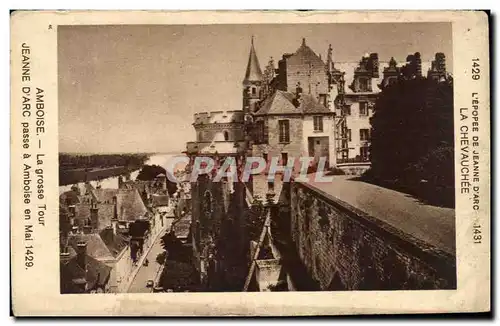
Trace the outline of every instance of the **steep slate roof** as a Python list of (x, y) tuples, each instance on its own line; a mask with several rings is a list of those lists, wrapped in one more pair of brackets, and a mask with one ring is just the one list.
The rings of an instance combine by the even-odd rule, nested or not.
[(113, 228), (109, 227), (102, 230), (99, 234), (105, 244), (111, 253), (115, 258), (129, 245), (129, 240), (119, 233), (115, 234), (114, 235)]
[(95, 197), (99, 203), (109, 203), (109, 204), (113, 203), (113, 197), (117, 195), (119, 191), (118, 189), (104, 189), (102, 188), (93, 190)]
[(113, 260), (115, 258), (99, 234), (91, 233), (89, 234), (82, 234), (70, 235), (68, 239), (68, 244), (71, 248), (70, 253), (70, 257), (76, 256), (77, 244), (80, 241), (85, 241), (87, 244), (86, 254), (98, 260)]
[(273, 114), (275, 115), (298, 114), (330, 114), (331, 112), (325, 107), (316, 101), (311, 95), (305, 94), (301, 94), (300, 105), (296, 108), (294, 104), (295, 94), (278, 90), (276, 92), (265, 100), (259, 110), (253, 115), (269, 115)]
[[(114, 204), (97, 204), (98, 212), (98, 226), (99, 230), (100, 230), (111, 225), (111, 221), (114, 215)], [(75, 219), (79, 221), (83, 224), (85, 223), (83, 222), (90, 219), (90, 213), (91, 205), (86, 203), (82, 203), (84, 204), (79, 204), (75, 205)]]
[(287, 64), (292, 65), (300, 65), (309, 64), (309, 63), (313, 66), (326, 66), (322, 59), (308, 46), (307, 47), (306, 43), (304, 38), (301, 45), (296, 52), (287, 58)]
[(112, 268), (86, 254), (86, 272), (78, 265), (76, 257), (71, 258), (65, 263), (60, 263), (61, 292), (64, 293), (82, 293), (81, 289), (74, 284), (72, 280), (79, 281), (87, 281), (87, 289), (93, 289), (97, 286), (104, 286), (109, 280)]
[(64, 205), (74, 205), (80, 203), (80, 200), (78, 195), (76, 191), (71, 190), (65, 192), (60, 195), (60, 203)]
[[(147, 210), (139, 193), (136, 189), (96, 189), (92, 191), (92, 193), (98, 202), (97, 207), (98, 207), (99, 229), (102, 229), (111, 225), (111, 220), (114, 214), (114, 210), (113, 197), (116, 196), (117, 200), (117, 216), (119, 220), (128, 221), (132, 221), (142, 216), (146, 216)], [(90, 218), (90, 199), (85, 199), (84, 202), (75, 206), (76, 219), (82, 221), (86, 220)]]
[(136, 189), (120, 189), (117, 195), (117, 211), (118, 219), (126, 221), (133, 221), (137, 219), (146, 215), (147, 211), (143, 201)]
[(255, 50), (254, 45), (253, 38), (252, 36), (252, 40), (251, 47), (248, 62), (245, 75), (244, 81), (261, 81), (263, 78), (262, 72), (260, 66)]

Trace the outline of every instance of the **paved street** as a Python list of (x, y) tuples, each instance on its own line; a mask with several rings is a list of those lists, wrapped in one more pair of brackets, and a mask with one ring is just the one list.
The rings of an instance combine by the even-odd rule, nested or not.
[[(133, 280), (129, 288), (128, 293), (147, 293), (151, 292), (151, 288), (147, 288), (146, 284), (148, 280), (154, 280), (154, 279), (159, 268), (159, 265), (156, 261), (157, 255), (163, 251), (161, 244), (161, 237), (166, 233), (163, 231), (153, 244), (151, 249), (148, 253), (146, 258), (149, 260), (148, 266), (141, 265), (139, 270), (137, 274)], [(165, 230), (169, 231), (173, 220), (173, 218), (167, 218), (166, 221), (166, 226)]]

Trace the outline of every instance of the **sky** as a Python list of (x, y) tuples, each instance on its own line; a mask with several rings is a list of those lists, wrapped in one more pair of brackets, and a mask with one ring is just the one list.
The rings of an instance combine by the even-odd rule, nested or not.
[(452, 71), (452, 29), (450, 23), (431, 23), (357, 24), (232, 25), (138, 25), (58, 26), (59, 125), (59, 151), (65, 152), (113, 153), (134, 152), (175, 152), (184, 150), (186, 142), (195, 140), (195, 133), (192, 125), (194, 112), (242, 110), (242, 82), (246, 68), (252, 34), (262, 70), (272, 56), (277, 64), (283, 53), (295, 53), (304, 37), (308, 45), (325, 60), (328, 47), (332, 43), (334, 62), (358, 62), (365, 53), (378, 52), (381, 63), (393, 57), (402, 65), (409, 53), (420, 52), (424, 61), (431, 61), (437, 51), (446, 54), (447, 70)]

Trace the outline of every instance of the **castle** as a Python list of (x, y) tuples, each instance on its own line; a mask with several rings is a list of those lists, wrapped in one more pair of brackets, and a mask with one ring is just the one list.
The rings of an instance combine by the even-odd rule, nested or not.
[[(369, 167), (370, 125), (374, 104), (380, 91), (394, 83), (405, 70), (422, 76), (422, 70), (427, 69), (427, 77), (439, 80), (447, 76), (444, 53), (437, 53), (433, 62), (423, 62), (418, 52), (408, 56), (403, 66), (399, 66), (394, 57), (385, 63), (379, 62), (378, 53), (365, 54), (358, 63), (335, 63), (331, 44), (327, 51), (326, 62), (308, 46), (305, 39), (294, 53), (284, 53), (276, 68), (272, 57), (262, 72), (252, 37), (248, 61), (242, 85), (242, 110), (195, 113), (193, 125), (196, 131), (196, 141), (187, 144), (187, 154), (192, 157), (200, 154), (221, 157), (230, 155), (241, 158), (245, 155), (262, 157), (267, 161), (274, 157), (280, 157), (280, 164), (286, 165), (289, 157), (297, 158), (303, 156), (314, 157), (316, 163), (320, 157), (326, 157), (328, 166), (341, 168), (348, 172), (358, 173)], [(355, 169), (358, 165), (362, 170)]]
[[(375, 102), (380, 91), (397, 81), (401, 74), (422, 75), (422, 69), (428, 68), (428, 77), (439, 80), (446, 77), (445, 59), (443, 53), (438, 53), (431, 64), (423, 63), (419, 53), (409, 55), (404, 65), (399, 66), (393, 57), (386, 63), (379, 62), (378, 53), (365, 54), (357, 64), (334, 63), (333, 50), (329, 45), (325, 62), (307, 44), (305, 38), (295, 53), (284, 53), (276, 68), (273, 58), (262, 71), (252, 38), (247, 66), (242, 84), (242, 110), (195, 113), (193, 125), (196, 131), (196, 141), (187, 143), (186, 153), (190, 159), (189, 170), (197, 156), (208, 156), (220, 163), (228, 157), (235, 159), (237, 166), (242, 167), (246, 157), (257, 156), (268, 162), (278, 156), (281, 165), (287, 165), (289, 158), (314, 157), (312, 168), (322, 158), (326, 158), (327, 168), (337, 167), (348, 173), (358, 174), (369, 168), (370, 122)], [(258, 175), (247, 183), (223, 179), (219, 182), (213, 182), (209, 172), (199, 176), (191, 186), (192, 210), (191, 238), (195, 266), (200, 275), (201, 281), (208, 290), (240, 290), (245, 282), (245, 289), (248, 284), (241, 276), (249, 275), (245, 258), (252, 249), (250, 242), (257, 239), (248, 234), (249, 208), (257, 196), (266, 197), (271, 203), (284, 185), (278, 179), (275, 184)]]

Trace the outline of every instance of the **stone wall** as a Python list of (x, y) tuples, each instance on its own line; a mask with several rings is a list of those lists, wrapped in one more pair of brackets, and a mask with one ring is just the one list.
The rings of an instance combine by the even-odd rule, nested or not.
[[(267, 121), (268, 143), (266, 144), (262, 144), (254, 145), (253, 150), (253, 155), (262, 157), (262, 153), (267, 153), (269, 163), (272, 157), (277, 157), (281, 158), (281, 153), (287, 153), (289, 157), (293, 157), (297, 158), (303, 155), (307, 155), (307, 148), (303, 149), (303, 119), (299, 116), (295, 117), (289, 116), (269, 116)], [(279, 137), (279, 120), (289, 120), (290, 130), (290, 143), (281, 143)]]
[(441, 252), (420, 242), (408, 235), (404, 234), (350, 206), (327, 196), (304, 184), (295, 182), (290, 185), (290, 206), (292, 239), (299, 256), (311, 277), (319, 284), (321, 290), (392, 290), (415, 289), (456, 289), (455, 256)]
[[(225, 124), (210, 124), (200, 125), (196, 126), (196, 142), (207, 142), (209, 143), (213, 141), (229, 141), (233, 142), (240, 141), (244, 140), (244, 134), (243, 125), (239, 123), (229, 123)], [(228, 136), (226, 140), (225, 134)]]
[(345, 163), (337, 164), (337, 168), (341, 170), (347, 175), (353, 175), (360, 176), (364, 173), (369, 170), (371, 166), (371, 162), (367, 162), (363, 163)]
[(320, 94), (328, 94), (328, 80), (325, 69), (325, 65), (320, 62), (309, 65), (309, 62), (302, 62), (298, 60), (293, 60), (293, 62), (289, 63), (286, 70), (287, 78), (287, 92), (295, 92), (298, 82), (300, 84), (305, 94), (311, 94), (317, 100)]
[[(235, 262), (233, 258), (244, 258), (247, 249), (244, 220), (245, 200), (245, 191), (242, 183), (235, 183), (231, 184), (227, 181), (213, 182), (208, 175), (200, 175), (197, 182), (191, 184), (192, 222), (191, 227), (193, 252), (195, 267), (200, 274), (201, 282), (209, 289), (221, 289), (228, 283), (227, 279), (233, 277), (232, 272), (239, 267), (246, 271), (247, 266), (233, 266), (241, 262)], [(240, 278), (244, 279), (244, 273)]]

